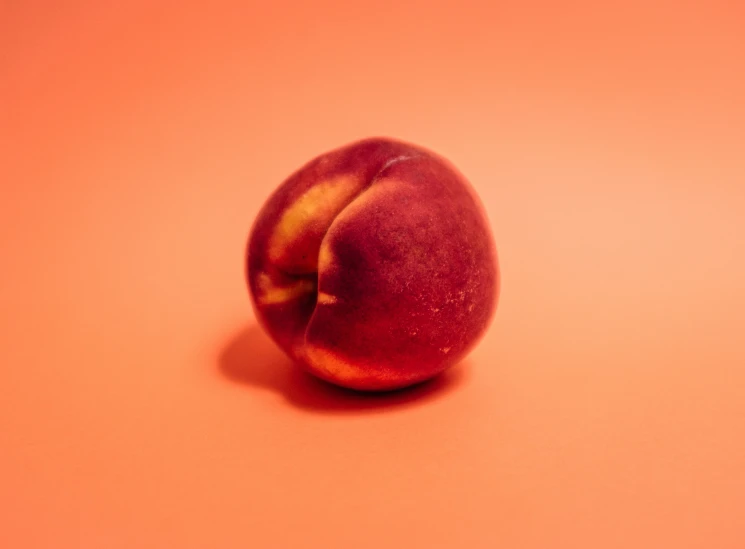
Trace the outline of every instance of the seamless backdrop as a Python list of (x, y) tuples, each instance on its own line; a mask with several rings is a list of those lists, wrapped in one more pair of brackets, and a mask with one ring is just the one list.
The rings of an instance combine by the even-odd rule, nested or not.
[[(713, 1), (287, 2), (56, 2), (3, 0), (0, 8), (0, 547), (12, 547), (497, 548), (743, 548), (745, 541), (745, 11), (742, 3)], [(369, 135), (387, 135), (427, 146), (449, 158), (470, 179), (485, 204), (501, 256), (502, 290), (497, 315), (487, 335), (465, 363), (428, 386), (378, 399), (335, 391), (296, 372), (255, 325), (243, 279), (243, 249), (253, 218), (268, 195), (294, 168), (323, 151)]]

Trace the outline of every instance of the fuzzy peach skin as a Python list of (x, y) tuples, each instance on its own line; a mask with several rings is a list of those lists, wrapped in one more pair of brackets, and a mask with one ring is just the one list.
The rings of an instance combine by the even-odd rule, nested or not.
[(377, 391), (401, 388), (432, 378), (463, 358), (485, 333), (496, 311), (499, 291), (499, 274), (496, 249), (481, 203), (467, 180), (446, 159), (424, 148), (392, 139), (374, 138), (353, 143), (318, 156), (288, 177), (269, 198), (252, 226), (247, 248), (246, 274), (254, 311), (261, 326), (290, 357), (309, 372), (332, 383), (356, 390)]

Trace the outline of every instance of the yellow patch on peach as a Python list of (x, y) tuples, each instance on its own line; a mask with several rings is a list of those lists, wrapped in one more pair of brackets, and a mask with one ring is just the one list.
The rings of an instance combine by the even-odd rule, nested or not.
[(258, 302), (263, 305), (267, 305), (283, 303), (311, 293), (315, 291), (315, 282), (308, 280), (299, 280), (291, 284), (283, 286), (275, 285), (271, 278), (265, 272), (258, 275), (257, 281), (260, 291), (257, 297)]
[(369, 376), (361, 372), (359, 367), (349, 362), (335, 353), (326, 349), (310, 345), (306, 345), (302, 351), (302, 355), (309, 366), (318, 372), (341, 382), (354, 382), (369, 377)]
[(327, 241), (323, 241), (320, 247), (318, 257), (318, 271), (322, 272), (328, 269), (328, 268), (334, 260), (333, 254), (331, 251), (330, 246)]
[(281, 260), (289, 246), (303, 235), (309, 226), (328, 227), (333, 220), (361, 189), (363, 183), (357, 178), (350, 175), (341, 175), (315, 185), (308, 190), (286, 209), (282, 215), (269, 239), (268, 248), (268, 254), (269, 260), (275, 262)]
[(337, 297), (327, 293), (323, 292), (318, 292), (317, 297), (317, 304), (332, 304), (337, 302)]
[(382, 389), (414, 383), (421, 380), (422, 376), (415, 372), (394, 372), (389, 369), (371, 368), (353, 363), (333, 351), (307, 343), (295, 349), (295, 357), (305, 362), (314, 374), (333, 380), (337, 384), (349, 387), (374, 387)]

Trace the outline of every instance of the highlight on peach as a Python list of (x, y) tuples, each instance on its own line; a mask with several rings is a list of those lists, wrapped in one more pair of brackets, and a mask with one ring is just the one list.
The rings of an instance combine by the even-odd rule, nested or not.
[(486, 332), (497, 308), (500, 280), (496, 247), (481, 201), (465, 177), (445, 157), (419, 146), (389, 138), (372, 138), (351, 143), (316, 157), (289, 176), (266, 201), (251, 229), (246, 254), (246, 274), (253, 308), (260, 325), (283, 351), (308, 372), (331, 383), (355, 390), (380, 391), (402, 388), (431, 379), (463, 359)]

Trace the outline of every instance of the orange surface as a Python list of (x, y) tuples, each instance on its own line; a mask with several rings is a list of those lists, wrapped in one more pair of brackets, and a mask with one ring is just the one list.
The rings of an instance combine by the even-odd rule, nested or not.
[[(0, 547), (10, 547), (503, 548), (745, 548), (745, 16), (739, 2), (328, 2), (295, 3), (0, 2), (0, 365)], [(486, 204), (499, 249), (502, 273), (501, 303), (492, 328), (464, 365), (431, 385), (393, 396), (373, 399), (335, 391), (295, 372), (255, 326), (243, 278), (243, 247), (251, 222), (265, 198), (290, 171), (322, 151), (368, 135), (388, 135), (428, 146), (446, 156), (468, 176)]]

